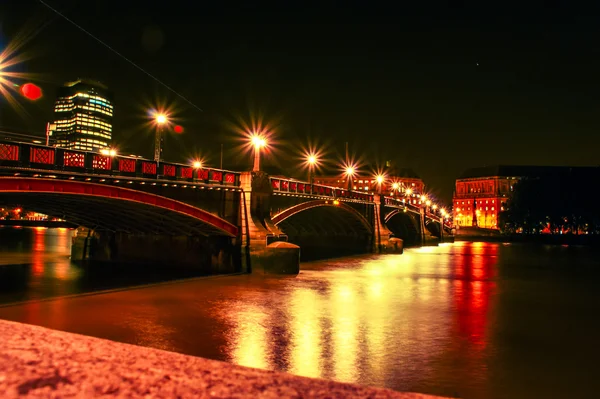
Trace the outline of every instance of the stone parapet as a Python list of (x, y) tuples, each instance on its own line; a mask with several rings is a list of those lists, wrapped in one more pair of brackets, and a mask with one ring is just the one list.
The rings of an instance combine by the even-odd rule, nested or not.
[(131, 398), (136, 397), (169, 398), (183, 397), (190, 398), (327, 398), (434, 399), (434, 396), (400, 392), (295, 376), (291, 374), (248, 368), (211, 360), (89, 337), (14, 322), (0, 321), (0, 390), (3, 398)]

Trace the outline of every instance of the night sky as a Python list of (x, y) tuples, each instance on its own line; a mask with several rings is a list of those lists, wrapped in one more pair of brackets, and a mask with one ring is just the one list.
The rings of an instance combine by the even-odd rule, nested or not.
[(51, 118), (56, 86), (83, 76), (103, 81), (115, 94), (114, 139), (121, 152), (152, 156), (153, 142), (144, 109), (158, 103), (170, 104), (186, 133), (168, 138), (164, 158), (180, 162), (200, 153), (218, 167), (220, 143), (225, 144), (225, 168), (246, 162), (250, 167), (250, 155), (240, 159), (239, 140), (232, 126), (259, 116), (276, 128), (277, 149), (273, 155), (285, 172), (299, 177), (297, 151), (311, 139), (324, 145), (332, 162), (342, 158), (345, 141), (364, 164), (390, 159), (419, 173), (432, 193), (449, 201), (456, 177), (467, 168), (493, 164), (600, 165), (600, 118), (600, 9), (575, 9), (563, 2), (536, 3), (528, 8), (508, 9), (459, 2), (443, 5), (427, 2), (427, 9), (375, 6), (376, 2), (322, 2), (315, 6), (292, 2), (239, 4), (222, 2), (169, 1), (165, 2), (111, 1), (46, 1), (53, 7), (191, 101), (200, 111), (36, 0), (3, 0), (0, 5), (0, 45), (4, 46), (20, 32), (38, 31), (22, 49), (33, 57), (13, 70), (41, 74), (37, 82), (44, 90), (45, 98), (35, 103), (22, 101), (29, 115), (19, 115), (1, 98), (0, 128), (41, 133)]

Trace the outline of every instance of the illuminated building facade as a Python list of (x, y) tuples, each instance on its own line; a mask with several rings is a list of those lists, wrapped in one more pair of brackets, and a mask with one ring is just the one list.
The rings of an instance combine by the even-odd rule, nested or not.
[[(498, 229), (498, 221), (500, 213), (507, 210), (507, 204), (512, 197), (517, 183), (523, 179), (530, 179), (546, 181), (556, 185), (556, 194), (566, 191), (572, 193), (577, 191), (583, 185), (594, 182), (599, 180), (600, 172), (600, 167), (539, 166), (514, 166), (501, 165), (469, 169), (457, 180), (453, 200), (453, 207), (454, 223), (458, 228), (462, 226)], [(577, 199), (577, 207), (586, 205), (582, 199)], [(544, 193), (540, 193), (540, 202), (547, 200)], [(574, 184), (575, 188), (567, 188)], [(570, 198), (578, 198), (576, 194)]]
[(467, 170), (456, 182), (453, 204), (454, 224), (458, 227), (477, 227), (489, 229), (497, 229), (499, 214), (504, 210), (518, 180), (523, 176), (529, 174), (531, 168), (515, 166), (495, 166), (478, 168)]
[[(398, 170), (391, 170), (385, 173), (385, 179), (382, 185), (382, 193), (388, 196), (396, 196), (401, 198), (405, 198), (415, 205), (419, 205), (421, 202), (420, 196), (424, 194), (425, 186), (423, 180), (410, 169), (402, 169)], [(358, 191), (363, 191), (369, 193), (378, 193), (378, 184), (375, 175), (357, 175), (352, 178), (352, 189)], [(318, 184), (347, 189), (349, 184), (345, 175), (336, 177), (318, 176), (314, 178), (314, 183)]]
[(107, 87), (98, 82), (80, 79), (74, 82), (67, 83), (59, 89), (55, 105), (53, 130), (48, 133), (51, 145), (64, 148), (88, 151), (95, 151), (110, 147), (112, 138), (113, 103), (112, 96)]

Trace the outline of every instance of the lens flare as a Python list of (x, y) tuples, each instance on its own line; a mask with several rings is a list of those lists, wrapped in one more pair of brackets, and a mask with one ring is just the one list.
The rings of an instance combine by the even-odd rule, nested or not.
[(36, 101), (42, 98), (43, 94), (42, 89), (38, 86), (32, 83), (26, 83), (20, 87), (20, 92), (22, 96), (29, 100), (34, 101)]
[(22, 51), (23, 47), (40, 32), (40, 27), (31, 25), (21, 29), (3, 48), (0, 45), (0, 97), (3, 97), (20, 116), (27, 117), (27, 112), (23, 105), (18, 101), (18, 96), (21, 95), (31, 101), (41, 98), (42, 94), (41, 89), (32, 83), (27, 83), (21, 86), (20, 81), (24, 81), (39, 80), (38, 74), (18, 72), (14, 70), (27, 60), (31, 58), (31, 54)]

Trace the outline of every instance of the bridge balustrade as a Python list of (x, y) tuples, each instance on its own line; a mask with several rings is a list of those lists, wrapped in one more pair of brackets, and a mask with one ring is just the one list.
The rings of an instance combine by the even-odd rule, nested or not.
[(153, 179), (161, 179), (223, 185), (240, 186), (240, 173), (231, 171), (206, 168), (194, 168), (189, 165), (166, 162), (162, 162), (158, 164), (154, 161), (140, 158), (117, 155), (113, 156), (92, 152), (80, 151), (12, 141), (0, 141), (0, 166), (22, 169), (57, 171), (63, 171), (87, 174), (126, 177), (139, 177)]
[(366, 193), (345, 190), (333, 187), (306, 183), (288, 179), (270, 177), (271, 185), (274, 192), (281, 193), (288, 193), (307, 194), (332, 197), (343, 199), (351, 199), (369, 202), (373, 202), (373, 195)]

